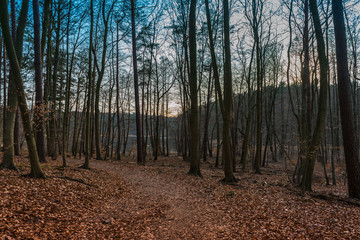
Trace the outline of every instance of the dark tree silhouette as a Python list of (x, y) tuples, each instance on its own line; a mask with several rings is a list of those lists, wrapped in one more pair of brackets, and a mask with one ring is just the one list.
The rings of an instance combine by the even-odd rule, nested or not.
[(341, 0), (332, 0), (332, 4), (334, 24), (336, 45), (336, 55), (337, 65), (338, 85), (339, 99), (341, 118), (342, 132), (344, 145), (344, 149), (348, 182), (348, 188), (349, 196), (351, 197), (360, 199), (360, 165), (357, 140), (354, 129), (355, 129), (354, 122), (353, 105), (352, 103), (350, 77), (348, 66), (347, 48), (347, 44), (343, 10), (343, 4)]

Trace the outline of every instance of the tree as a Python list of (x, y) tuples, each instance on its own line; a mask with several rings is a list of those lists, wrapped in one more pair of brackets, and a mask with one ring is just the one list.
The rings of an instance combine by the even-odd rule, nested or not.
[(347, 44), (343, 10), (343, 4), (341, 0), (332, 0), (333, 17), (336, 43), (336, 51), (337, 69), (338, 81), (339, 103), (340, 107), (342, 131), (347, 175), (348, 179), (348, 188), (349, 196), (351, 197), (360, 199), (360, 166), (358, 149), (357, 138), (355, 134), (353, 107), (351, 94), (350, 73), (349, 75), (347, 52)]
[(224, 76), (224, 101), (223, 124), (223, 139), (224, 165), (224, 170), (225, 176), (224, 181), (228, 183), (232, 183), (237, 181), (233, 174), (232, 154), (231, 147), (230, 124), (231, 119), (232, 103), (232, 80), (231, 63), (230, 40), (230, 22), (229, 5), (228, 0), (223, 0), (224, 16), (224, 49), (225, 53)]
[[(17, 106), (17, 99), (15, 82), (13, 80), (14, 75), (10, 73), (10, 80), (8, 86), (8, 106), (6, 106), (6, 65), (5, 50), (4, 53), (4, 100), (3, 137), (3, 141), (4, 151), (3, 160), (1, 166), (3, 168), (5, 168), (17, 170), (14, 161), (15, 150), (14, 147), (14, 129), (16, 116)], [(25, 28), (28, 9), (29, 5), (28, 1), (23, 1), (19, 21), (18, 28), (16, 28), (15, 11), (15, 3), (13, 0), (11, 3), (12, 35), (12, 39), (16, 46), (15, 46), (17, 53), (19, 63), (21, 63), (23, 47), (23, 37)], [(18, 35), (18, 39), (16, 42), (16, 33)]]
[(317, 7), (317, 0), (310, 0), (310, 9), (313, 19), (317, 44), (317, 50), (319, 58), (320, 70), (320, 92), (318, 100), (318, 111), (315, 125), (313, 134), (311, 138), (310, 144), (307, 152), (303, 170), (303, 174), (300, 185), (304, 190), (311, 191), (312, 180), (315, 162), (318, 152), (326, 123), (327, 99), (327, 87), (328, 61), (327, 57), (325, 53), (325, 45), (321, 25), (320, 19)]
[(39, 158), (40, 162), (46, 162), (44, 142), (44, 110), (43, 97), (42, 90), (43, 92), (42, 83), (42, 61), (41, 50), (40, 23), (39, 0), (33, 0), (33, 7), (34, 29), (34, 41), (35, 63), (35, 85), (36, 91), (35, 102), (34, 125), (36, 136), (36, 144), (38, 151)]
[(116, 85), (116, 110), (117, 130), (117, 139), (116, 156), (116, 160), (120, 160), (121, 158), (120, 150), (121, 148), (121, 140), (120, 142), (121, 137), (121, 133), (120, 116), (120, 96), (119, 77), (119, 20), (117, 20), (116, 29), (116, 75), (115, 79)]
[(91, 94), (93, 86), (92, 73), (92, 55), (93, 41), (94, 13), (93, 0), (91, 0), (90, 3), (90, 37), (88, 54), (88, 85), (87, 92), (86, 115), (85, 138), (85, 161), (82, 167), (86, 169), (90, 168), (89, 164), (91, 155), (91, 101)]
[[(39, 162), (35, 140), (33, 133), (30, 116), (30, 112), (27, 105), (25, 92), (19, 63), (17, 55), (13, 41), (11, 37), (8, 16), (7, 4), (6, 0), (0, 0), (0, 19), (3, 35), (4, 41), (6, 48), (12, 71), (14, 75), (13, 81), (15, 81), (16, 89), (17, 96), (18, 100), (25, 133), (25, 137), (27, 142), (30, 160), (31, 165), (31, 169), (30, 176), (38, 178), (42, 178), (45, 177)], [(27, 14), (26, 10), (21, 17), (24, 18)]]
[(198, 102), (197, 89), (198, 91), (197, 77), (196, 54), (196, 19), (196, 8), (197, 0), (191, 0), (190, 4), (189, 23), (189, 45), (190, 67), (189, 83), (190, 91), (191, 110), (190, 113), (190, 131), (191, 135), (190, 142), (190, 153), (191, 163), (189, 173), (190, 174), (198, 176), (201, 176), (200, 167), (199, 141), (199, 121)]
[(106, 16), (106, 2), (107, 1), (103, 0), (102, 5), (102, 18), (104, 26), (103, 41), (103, 45), (101, 62), (100, 69), (98, 66), (96, 59), (96, 55), (94, 49), (95, 48), (91, 49), (94, 51), (94, 62), (98, 72), (98, 78), (96, 83), (95, 96), (95, 135), (96, 155), (96, 159), (98, 160), (102, 160), (101, 152), (100, 135), (100, 112), (99, 108), (100, 98), (100, 89), (101, 85), (104, 75), (106, 67), (106, 62), (107, 48), (108, 44), (107, 42), (109, 27), (109, 22), (111, 14), (112, 11), (116, 2), (116, 0), (113, 1), (108, 12)]
[[(53, 59), (49, 56), (48, 56), (52, 63), (53, 60), (53, 68), (52, 73), (49, 74), (48, 84), (50, 96), (51, 103), (49, 117), (49, 123), (48, 146), (48, 154), (52, 160), (56, 160), (58, 153), (58, 132), (56, 114), (56, 102), (58, 89), (57, 85), (59, 73), (60, 57), (61, 32), (62, 15), (62, 11), (63, 1), (59, 0), (57, 3), (56, 13), (57, 17), (55, 29), (55, 48), (54, 55)], [(51, 35), (49, 33), (49, 40), (51, 39)], [(51, 84), (50, 83), (50, 78), (52, 79)]]
[(252, 0), (252, 28), (254, 36), (254, 40), (256, 52), (256, 87), (257, 85), (256, 94), (256, 153), (253, 168), (254, 166), (255, 173), (261, 174), (260, 168), (262, 152), (262, 120), (263, 111), (262, 106), (262, 90), (263, 80), (261, 60), (261, 53), (260, 38), (259, 34), (261, 17), (258, 18), (258, 14), (262, 15), (263, 2), (258, 3), (258, 0)]
[(245, 130), (244, 136), (244, 140), (242, 146), (241, 159), (242, 169), (245, 170), (248, 156), (250, 139), (250, 131), (252, 127), (252, 115), (253, 117), (252, 108), (253, 110), (252, 104), (252, 100), (253, 96), (252, 92), (251, 75), (253, 61), (255, 48), (254, 45), (252, 48), (248, 70), (246, 82), (247, 82), (247, 116)]
[(138, 164), (144, 164), (145, 160), (143, 157), (142, 139), (141, 120), (140, 112), (139, 95), (138, 76), (137, 67), (137, 63), (136, 42), (136, 38), (135, 17), (135, 0), (131, 0), (131, 13), (132, 45), (133, 64), (134, 78), (135, 102), (136, 118), (136, 124), (137, 146), (137, 160)]

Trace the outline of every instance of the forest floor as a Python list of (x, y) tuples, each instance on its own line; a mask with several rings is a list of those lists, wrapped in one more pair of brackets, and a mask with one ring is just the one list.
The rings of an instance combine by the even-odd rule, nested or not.
[(223, 176), (222, 170), (215, 168), (209, 163), (201, 163), (203, 178), (187, 175), (188, 163), (177, 157), (161, 158), (156, 162), (149, 160), (145, 166), (138, 166), (133, 158), (124, 158), (120, 162), (110, 161), (90, 161), (91, 170), (78, 169), (82, 161), (69, 158), (69, 168), (61, 168), (61, 158), (43, 165), (48, 179), (33, 179), (22, 176), (30, 171), (27, 158), (17, 158), (16, 163), (21, 171), (0, 170), (0, 239), (360, 239), (360, 203), (346, 198), (346, 188), (339, 178), (338, 186), (326, 186), (320, 171), (315, 175), (314, 194), (302, 193), (292, 186), (289, 179), (292, 173), (285, 173), (283, 164), (270, 164), (260, 175), (242, 171), (234, 173), (239, 181), (237, 185), (225, 185), (220, 182)]

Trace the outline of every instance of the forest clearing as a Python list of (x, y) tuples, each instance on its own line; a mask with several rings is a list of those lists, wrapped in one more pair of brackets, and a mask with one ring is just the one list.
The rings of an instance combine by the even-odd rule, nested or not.
[[(2, 196), (0, 200), (0, 231), (1, 239), (357, 239), (360, 234), (360, 202), (346, 198), (346, 188), (343, 184), (326, 186), (322, 173), (316, 172), (314, 187), (315, 195), (302, 192), (292, 186), (282, 164), (272, 164), (260, 175), (239, 171), (234, 174), (239, 181), (236, 185), (225, 185), (220, 181), (223, 177), (222, 170), (213, 167), (213, 159), (206, 163), (202, 163), (203, 178), (187, 175), (188, 163), (177, 157), (162, 157), (156, 162), (150, 161), (144, 166), (136, 165), (136, 159), (130, 157), (117, 161), (91, 161), (91, 170), (80, 169), (81, 161), (69, 159), (69, 168), (61, 168), (61, 160), (51, 161), (43, 166), (48, 179), (35, 179), (21, 176), (29, 171), (26, 159), (22, 158), (15, 159), (21, 172), (0, 171), (0, 189)], [(339, 182), (344, 178), (339, 175)]]

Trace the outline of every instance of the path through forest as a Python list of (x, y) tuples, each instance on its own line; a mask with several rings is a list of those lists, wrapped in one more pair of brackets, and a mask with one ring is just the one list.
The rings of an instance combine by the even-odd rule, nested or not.
[[(124, 158), (120, 161), (101, 161), (91, 160), (91, 170), (79, 169), (82, 160), (69, 159), (69, 167), (61, 168), (61, 159), (42, 164), (48, 179), (33, 179), (22, 176), (30, 171), (28, 160), (23, 157), (15, 159), (20, 171), (0, 170), (0, 239), (357, 239), (360, 234), (360, 202), (347, 203), (346, 188), (342, 183), (335, 186), (326, 186), (321, 171), (316, 172), (314, 186), (317, 194), (326, 193), (317, 197), (302, 193), (292, 186), (289, 179), (282, 164), (276, 163), (264, 168), (262, 175), (256, 175), (251, 172), (238, 171), (234, 174), (239, 180), (238, 185), (225, 185), (220, 182), (223, 176), (223, 170), (213, 167), (211, 163), (201, 163), (203, 178), (188, 175), (189, 164), (178, 157), (162, 158), (155, 162), (149, 159), (145, 166), (137, 166), (135, 158)], [(333, 200), (324, 200), (322, 196), (329, 196)], [(341, 170), (337, 179), (341, 182)]]
[[(180, 158), (162, 158), (158, 162), (149, 161), (146, 166), (138, 166), (134, 159), (127, 159), (127, 163), (108, 162), (96, 161), (92, 162), (92, 167), (115, 174), (123, 179), (132, 193), (121, 202), (122, 206), (114, 204), (112, 210), (108, 212), (111, 216), (118, 211), (119, 207), (124, 208), (133, 219), (139, 216), (145, 216), (144, 221), (135, 223), (139, 237), (146, 239), (243, 239), (252, 238), (256, 239), (267, 238), (279, 239), (284, 238), (330, 238), (360, 236), (360, 211), (359, 207), (332, 201), (326, 201), (293, 191), (288, 177), (284, 172), (278, 171), (280, 166), (268, 167), (261, 176), (250, 173), (239, 172), (235, 173), (240, 183), (235, 186), (225, 185), (218, 181), (223, 177), (222, 169), (213, 168), (209, 163), (204, 163), (202, 167), (203, 179), (187, 175), (188, 164)], [(346, 195), (344, 186), (335, 186), (330, 190), (340, 195)], [(321, 184), (317, 184), (318, 190), (324, 190)], [(321, 182), (322, 178), (318, 176), (317, 180)], [(148, 214), (149, 211), (155, 214)]]
[[(123, 206), (132, 217), (139, 215), (146, 215), (146, 211), (152, 208), (156, 208), (160, 213), (160, 217), (153, 222), (138, 223), (144, 225), (144, 231), (141, 235), (145, 238), (170, 239), (187, 239), (191, 238), (196, 239), (213, 239), (222, 235), (226, 236), (226, 229), (230, 229), (231, 222), (226, 221), (226, 213), (223, 208), (212, 193), (218, 184), (215, 180), (212, 185), (204, 179), (186, 175), (187, 169), (184, 163), (175, 158), (172, 164), (169, 160), (146, 166), (137, 166), (134, 162), (127, 164), (121, 164), (96, 161), (92, 163), (93, 167), (115, 174), (123, 178), (127, 186), (132, 192), (129, 198), (126, 199)], [(114, 212), (108, 211), (111, 216)], [(222, 177), (214, 175), (213, 178)]]

